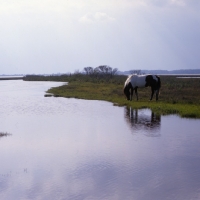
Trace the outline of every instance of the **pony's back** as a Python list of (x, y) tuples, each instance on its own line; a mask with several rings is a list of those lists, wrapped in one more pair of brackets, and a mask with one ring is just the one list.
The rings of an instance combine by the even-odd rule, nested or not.
[(146, 75), (137, 75), (133, 74), (131, 77), (131, 83), (134, 88), (137, 87), (144, 87), (145, 85), (145, 83)]

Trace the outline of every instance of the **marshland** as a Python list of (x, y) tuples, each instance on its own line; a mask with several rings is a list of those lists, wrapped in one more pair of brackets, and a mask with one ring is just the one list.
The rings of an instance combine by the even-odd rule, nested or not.
[[(0, 183), (1, 187), (0, 194), (0, 199), (132, 199), (136, 200), (163, 199), (186, 200), (199, 198), (200, 178), (199, 170), (200, 166), (200, 150), (199, 146), (200, 138), (199, 132), (200, 128), (199, 111), (199, 79), (181, 79), (174, 77), (161, 76), (162, 85), (158, 102), (154, 99), (149, 103), (150, 88), (138, 89), (139, 97), (138, 103), (134, 95), (133, 101), (127, 101), (123, 93), (123, 86), (127, 76), (94, 77), (78, 73), (70, 75), (56, 76), (27, 76), (22, 80), (6, 80), (0, 81), (0, 107), (1, 133), (5, 134), (10, 133), (9, 137), (2, 136), (0, 140), (0, 156), (1, 160), (0, 171)], [(53, 97), (44, 97), (48, 95)]]
[(139, 101), (136, 101), (136, 96), (133, 96), (133, 101), (127, 101), (123, 93), (123, 87), (127, 76), (123, 75), (102, 74), (98, 75), (87, 75), (79, 73), (76, 73), (71, 75), (53, 76), (26, 76), (23, 80), (36, 81), (61, 81), (69, 83), (56, 88), (52, 88), (47, 91), (55, 96), (59, 96), (63, 97), (93, 100), (103, 100), (108, 101), (120, 106), (129, 106), (134, 109), (146, 108), (150, 108), (154, 112), (165, 115), (166, 114), (177, 114), (183, 117), (200, 118), (200, 77), (198, 78), (191, 77), (189, 78), (185, 75), (180, 78), (180, 76), (171, 76), (161, 75), (161, 86), (159, 98), (159, 102), (155, 102), (155, 96), (152, 102), (148, 101), (150, 96), (151, 90), (150, 88), (139, 88), (138, 91), (139, 97)]

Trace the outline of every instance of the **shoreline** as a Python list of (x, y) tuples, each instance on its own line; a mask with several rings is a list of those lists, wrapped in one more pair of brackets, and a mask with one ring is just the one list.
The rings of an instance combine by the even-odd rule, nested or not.
[(161, 76), (161, 88), (159, 97), (159, 101), (155, 101), (155, 97), (152, 101), (149, 101), (150, 93), (150, 89), (144, 88), (140, 88), (139, 93), (139, 99), (137, 102), (134, 94), (133, 101), (127, 101), (124, 95), (123, 90), (123, 86), (125, 81), (127, 77), (123, 75), (120, 76), (118, 75), (110, 77), (106, 76), (95, 76), (80, 74), (73, 74), (75, 75), (55, 76), (28, 76), (24, 77), (24, 81), (51, 81), (68, 82), (68, 84), (62, 86), (51, 88), (47, 91), (46, 97), (50, 96), (70, 98), (84, 99), (91, 100), (101, 100), (111, 102), (115, 105), (122, 106), (128, 106), (134, 109), (145, 108), (149, 108), (156, 113), (159, 113), (163, 115), (176, 114), (182, 117), (191, 118), (196, 118), (200, 119), (200, 79), (198, 78), (183, 78), (175, 78), (178, 76)]
[(23, 80), (24, 77), (0, 77), (0, 80)]
[[(193, 103), (179, 102), (174, 101), (176, 100), (172, 100), (172, 102), (165, 101), (163, 98), (157, 101), (153, 100), (148, 102), (147, 98), (142, 98), (138, 101), (128, 101), (120, 95), (120, 96), (117, 95), (111, 92), (112, 89), (108, 91), (105, 90), (105, 87), (101, 87), (101, 85), (98, 89), (98, 86), (94, 87), (94, 84), (91, 84), (91, 88), (88, 84), (87, 87), (81, 87), (79, 84), (75, 83), (71, 83), (71, 84), (63, 86), (52, 88), (47, 91), (46, 92), (45, 97), (52, 97), (50, 96), (56, 97), (73, 98), (89, 100), (101, 100), (113, 103), (114, 106), (125, 106), (130, 107), (133, 109), (139, 109), (148, 108), (152, 110), (154, 112), (162, 115), (166, 115), (175, 114), (181, 116), (179, 117), (188, 118), (200, 119), (200, 108), (199, 104)], [(92, 88), (96, 88), (95, 90)]]

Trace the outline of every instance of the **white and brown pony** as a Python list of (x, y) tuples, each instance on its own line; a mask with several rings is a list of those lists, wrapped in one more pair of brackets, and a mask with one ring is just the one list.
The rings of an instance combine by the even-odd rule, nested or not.
[(147, 87), (150, 86), (151, 88), (151, 95), (150, 100), (152, 100), (155, 91), (156, 93), (156, 100), (158, 100), (159, 91), (161, 86), (161, 82), (160, 77), (159, 77), (156, 75), (130, 75), (125, 82), (124, 89), (124, 93), (127, 99), (128, 100), (132, 100), (133, 92), (135, 89), (135, 93), (138, 101), (138, 97), (137, 88)]

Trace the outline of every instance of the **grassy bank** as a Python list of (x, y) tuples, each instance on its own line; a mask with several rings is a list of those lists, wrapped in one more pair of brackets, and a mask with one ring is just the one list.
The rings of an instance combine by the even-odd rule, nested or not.
[[(69, 82), (68, 85), (64, 85), (59, 87), (49, 89), (47, 92), (55, 95), (53, 96), (58, 96), (70, 98), (74, 98), (94, 100), (103, 100), (107, 101), (112, 102), (116, 105), (123, 106), (129, 106), (133, 108), (149, 108), (153, 111), (160, 114), (177, 114), (183, 117), (200, 118), (200, 79), (177, 78), (170, 76), (161, 76), (162, 84), (158, 103), (155, 101), (155, 97), (151, 102), (148, 101), (150, 97), (151, 89), (149, 88), (142, 88), (138, 89), (139, 100), (137, 103), (135, 95), (133, 97), (133, 101), (127, 101), (123, 93), (123, 86), (127, 76), (101, 77), (96, 77), (96, 78), (84, 75), (74, 75), (70, 76), (66, 76), (61, 78), (56, 77), (57, 80)], [(49, 79), (46, 76), (46, 80), (53, 80), (53, 77), (49, 77)], [(39, 76), (37, 79), (39, 80)]]

